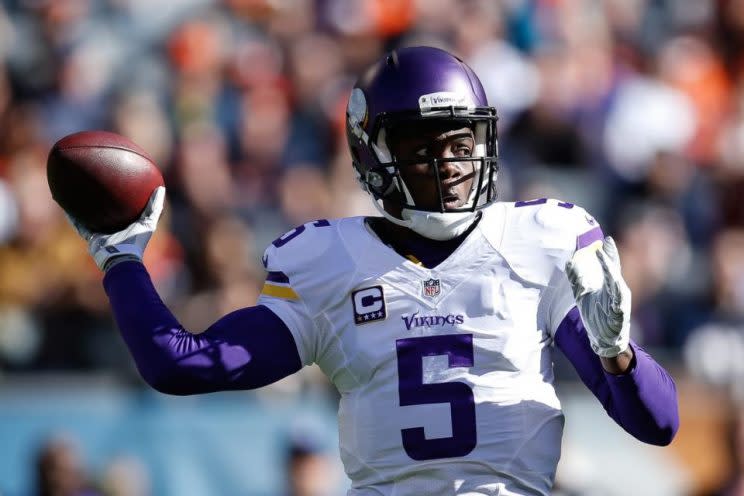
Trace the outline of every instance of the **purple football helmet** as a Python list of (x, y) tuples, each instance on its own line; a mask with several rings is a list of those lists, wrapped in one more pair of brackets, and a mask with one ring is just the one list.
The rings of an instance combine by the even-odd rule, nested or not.
[[(352, 91), (347, 108), (346, 131), (355, 170), (363, 187), (374, 199), (395, 202), (403, 209), (422, 211), (428, 210), (416, 206), (399, 172), (400, 168), (410, 164), (394, 156), (386, 140), (399, 125), (411, 130), (435, 120), (471, 128), (474, 132), (476, 147), (471, 157), (439, 158), (430, 156), (417, 159), (416, 163), (428, 162), (434, 170), (440, 196), (438, 209), (428, 211), (443, 213), (456, 212), (475, 212), (496, 200), (497, 147), (496, 110), (488, 104), (483, 88), (476, 74), (462, 60), (443, 50), (430, 47), (410, 47), (392, 51), (370, 68), (357, 82)], [(474, 176), (472, 189), (468, 202), (455, 210), (445, 208), (439, 184), (439, 164), (446, 161), (470, 162), (473, 167)]]

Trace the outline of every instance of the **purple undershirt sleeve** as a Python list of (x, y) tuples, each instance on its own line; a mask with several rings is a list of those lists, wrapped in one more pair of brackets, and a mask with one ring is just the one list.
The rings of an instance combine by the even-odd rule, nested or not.
[(605, 371), (598, 356), (591, 349), (584, 325), (578, 311), (575, 306), (566, 316), (555, 333), (555, 343), (573, 365), (582, 381), (600, 401), (607, 412), (621, 427), (640, 441), (656, 445), (668, 445), (676, 434), (679, 424), (678, 406), (676, 394), (676, 387), (671, 376), (641, 348), (631, 341), (634, 357), (630, 372), (620, 375), (614, 375)]
[(150, 386), (163, 393), (183, 395), (229, 390), (254, 389), (277, 381), (301, 369), (300, 358), (292, 335), (280, 318), (264, 306), (244, 308), (224, 316), (202, 333), (193, 334), (185, 330), (160, 299), (144, 266), (136, 261), (120, 262), (107, 272), (103, 282), (110, 301), (117, 324), (141, 375)]

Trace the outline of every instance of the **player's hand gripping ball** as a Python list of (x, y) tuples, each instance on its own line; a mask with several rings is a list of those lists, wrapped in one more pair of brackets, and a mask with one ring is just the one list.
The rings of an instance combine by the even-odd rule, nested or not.
[(66, 213), (93, 233), (112, 233), (122, 230), (139, 219), (155, 189), (164, 185), (161, 173), (147, 153), (129, 139), (114, 133), (102, 131), (83, 131), (61, 138), (52, 148), (47, 159), (47, 174), (49, 186), (54, 200), (64, 209)]

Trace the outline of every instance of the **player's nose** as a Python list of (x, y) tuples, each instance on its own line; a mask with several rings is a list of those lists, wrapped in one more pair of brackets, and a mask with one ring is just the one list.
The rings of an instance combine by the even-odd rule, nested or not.
[(438, 163), (439, 175), (441, 179), (449, 179), (459, 177), (462, 173), (462, 163), (458, 161), (450, 160), (456, 157), (453, 153), (446, 150), (439, 154), (438, 159), (446, 159), (444, 160), (439, 160)]

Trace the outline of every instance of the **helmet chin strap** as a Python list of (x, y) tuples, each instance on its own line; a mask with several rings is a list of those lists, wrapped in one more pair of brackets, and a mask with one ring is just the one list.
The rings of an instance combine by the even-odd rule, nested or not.
[(466, 231), (477, 218), (477, 212), (451, 212), (447, 213), (433, 212), (429, 212), (407, 209), (403, 209), (401, 212), (403, 219), (396, 218), (389, 213), (380, 205), (378, 201), (373, 200), (374, 206), (386, 219), (395, 224), (412, 230), (422, 236), (431, 239), (439, 241), (443, 241), (455, 238)]

